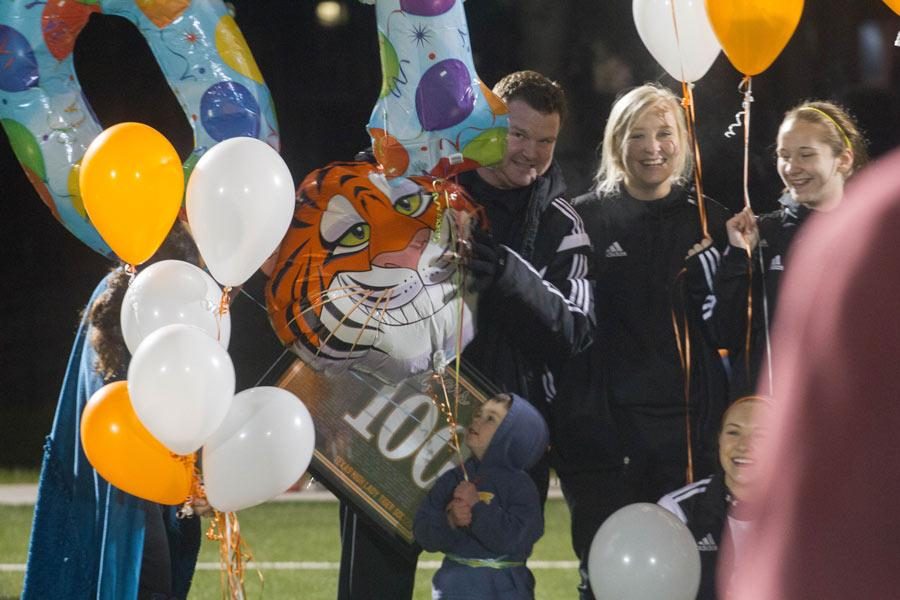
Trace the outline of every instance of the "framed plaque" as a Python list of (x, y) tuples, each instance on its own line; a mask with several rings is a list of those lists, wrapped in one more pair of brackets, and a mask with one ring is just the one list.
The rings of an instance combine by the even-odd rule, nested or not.
[[(316, 434), (316, 444), (310, 470), (324, 485), (383, 528), (387, 536), (410, 550), (414, 548), (412, 529), (416, 510), (436, 478), (469, 456), (463, 443), (464, 425), (469, 424), (474, 409), (493, 393), (487, 383), (464, 364), (457, 375), (452, 362), (441, 376), (431, 372), (410, 377), (397, 384), (387, 384), (373, 375), (352, 370), (326, 375), (313, 369), (281, 345), (268, 323), (263, 291), (265, 279), (258, 274), (246, 284), (232, 304), (232, 355), (238, 374), (238, 389), (260, 385), (276, 385), (292, 392), (303, 401), (313, 417)], [(460, 451), (455, 450), (454, 433), (459, 437)]]

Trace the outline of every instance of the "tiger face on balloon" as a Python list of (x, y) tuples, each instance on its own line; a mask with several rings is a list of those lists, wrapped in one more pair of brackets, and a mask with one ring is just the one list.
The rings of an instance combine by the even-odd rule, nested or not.
[(266, 298), (270, 320), (280, 340), (294, 350), (311, 367), (332, 373), (351, 367), (371, 373), (390, 383), (411, 375), (443, 366), (434, 362), (453, 357), (473, 336), (473, 298), (467, 298), (456, 252), (458, 239), (466, 239), (478, 212), (475, 205), (461, 189), (446, 181), (427, 177), (387, 178), (377, 166), (364, 162), (333, 163), (309, 174), (299, 186), (293, 222), (279, 249), (276, 265), (267, 285)]

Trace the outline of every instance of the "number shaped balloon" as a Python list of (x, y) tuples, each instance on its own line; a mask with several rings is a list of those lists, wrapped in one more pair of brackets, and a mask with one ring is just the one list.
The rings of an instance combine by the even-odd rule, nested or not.
[(367, 126), (376, 156), (388, 176), (428, 174), (443, 177), (499, 162), (505, 151), (508, 122), (506, 105), (479, 80), (474, 68), (463, 0), (376, 0), (375, 5), (383, 79), (380, 95)]
[(135, 25), (144, 36), (165, 77), (180, 103), (195, 134), (195, 154), (200, 154), (219, 141), (236, 136), (258, 137), (278, 149), (279, 139), (272, 98), (245, 40), (222, 0), (50, 0), (41, 3), (28, 0), (10, 0), (0, 3), (0, 48), (4, 48), (4, 61), (0, 73), (0, 120), (15, 154), (39, 195), (57, 220), (89, 247), (111, 257), (111, 249), (90, 222), (81, 197), (78, 174), (81, 158), (102, 129), (81, 89), (74, 68), (72, 53), (76, 40), (91, 14), (96, 12), (124, 17)]

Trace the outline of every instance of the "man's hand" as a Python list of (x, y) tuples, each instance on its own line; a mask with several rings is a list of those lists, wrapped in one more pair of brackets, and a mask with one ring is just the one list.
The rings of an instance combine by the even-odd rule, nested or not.
[(489, 232), (476, 228), (469, 243), (471, 247), (470, 253), (467, 263), (467, 267), (472, 277), (472, 281), (470, 287), (473, 291), (482, 292), (490, 288), (494, 283), (502, 270), (505, 257), (505, 250), (498, 245)]
[(751, 252), (755, 249), (759, 241), (759, 232), (755, 216), (750, 208), (748, 207), (725, 222), (729, 243), (733, 246), (747, 250)]

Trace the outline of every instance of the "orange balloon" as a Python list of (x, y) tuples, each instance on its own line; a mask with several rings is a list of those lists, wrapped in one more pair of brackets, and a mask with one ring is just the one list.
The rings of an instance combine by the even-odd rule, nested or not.
[(83, 410), (80, 430), (82, 446), (90, 463), (103, 478), (116, 487), (132, 495), (161, 504), (176, 505), (183, 503), (190, 494), (193, 474), (193, 457), (184, 457), (173, 454), (144, 427), (133, 410), (125, 380), (106, 385), (93, 394)]
[(407, 151), (394, 136), (387, 134), (382, 128), (372, 128), (371, 131), (374, 141), (373, 148), (376, 159), (384, 169), (385, 173), (388, 177), (393, 177), (401, 175), (407, 170), (409, 163), (409, 156)]
[(900, 0), (884, 0), (885, 4), (886, 4), (896, 13), (900, 16)]
[(180, 209), (184, 188), (184, 177), (181, 162), (172, 144), (155, 129), (140, 123), (120, 123), (107, 129), (94, 139), (81, 161), (79, 181), (83, 203), (89, 217), (103, 239), (122, 260), (133, 265), (141, 264), (154, 254), (170, 230)]
[(793, 34), (799, 22), (803, 9), (803, 0), (706, 0), (706, 11), (713, 29), (727, 57), (737, 70), (748, 76), (756, 75), (767, 69), (782, 51)]

